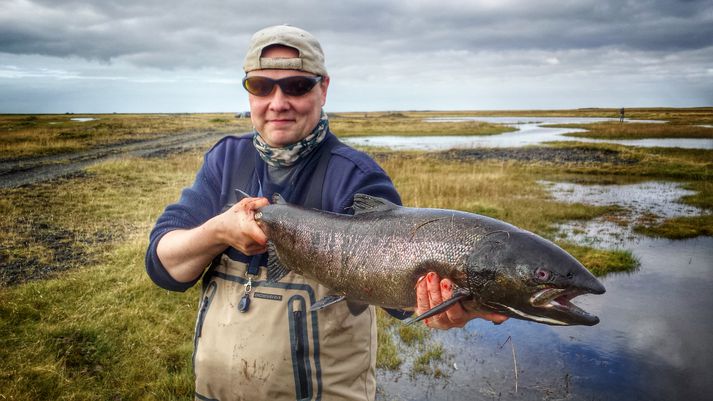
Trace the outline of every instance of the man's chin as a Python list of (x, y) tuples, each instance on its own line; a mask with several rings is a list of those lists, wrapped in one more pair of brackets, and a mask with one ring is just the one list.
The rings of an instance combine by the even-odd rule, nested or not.
[(264, 140), (272, 147), (284, 147), (294, 143), (307, 136), (307, 135), (300, 136), (295, 133), (290, 131), (276, 130), (271, 130), (264, 134), (261, 135)]

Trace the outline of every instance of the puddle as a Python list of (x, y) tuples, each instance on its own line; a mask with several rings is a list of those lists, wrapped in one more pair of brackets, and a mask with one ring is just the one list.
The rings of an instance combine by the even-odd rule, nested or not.
[(540, 181), (543, 185), (547, 186), (556, 200), (572, 203), (583, 203), (598, 206), (620, 206), (625, 209), (620, 217), (632, 223), (624, 226), (605, 218), (598, 218), (584, 222), (571, 222), (559, 225), (560, 238), (571, 240), (581, 244), (605, 248), (621, 248), (626, 241), (636, 241), (643, 237), (633, 232), (633, 225), (644, 220), (649, 224), (654, 224), (668, 218), (683, 216), (695, 216), (705, 213), (702, 209), (679, 202), (682, 197), (695, 194), (695, 191), (686, 190), (680, 184), (671, 182), (649, 182), (621, 185), (581, 185), (571, 183)]
[[(496, 135), (480, 136), (383, 136), (351, 137), (343, 138), (344, 143), (354, 146), (365, 146), (386, 147), (395, 150), (418, 150), (435, 151), (459, 148), (480, 148), (521, 147), (555, 141), (574, 141), (596, 143), (611, 143), (629, 146), (646, 147), (674, 147), (694, 149), (713, 149), (713, 139), (684, 139), (672, 138), (629, 140), (606, 140), (564, 136), (567, 133), (585, 132), (585, 130), (572, 128), (559, 128), (543, 126), (550, 124), (564, 124), (593, 123), (607, 121), (618, 121), (618, 119), (606, 118), (541, 117), (444, 117), (424, 120), (432, 123), (445, 122), (472, 121), (482, 121), (510, 125), (519, 130)], [(659, 120), (625, 120), (629, 123), (664, 123)]]
[(98, 120), (97, 118), (83, 118), (79, 117), (77, 118), (73, 118), (69, 119), (72, 121), (81, 122), (87, 122), (91, 121)]
[[(702, 400), (713, 399), (708, 371), (713, 364), (713, 350), (707, 341), (713, 329), (713, 237), (700, 237), (684, 240), (655, 239), (631, 234), (630, 228), (611, 224), (612, 239), (599, 240), (631, 251), (642, 265), (635, 273), (610, 275), (601, 279), (607, 290), (604, 295), (576, 298), (577, 305), (600, 317), (601, 321), (597, 326), (554, 327), (512, 319), (499, 326), (477, 319), (468, 323), (465, 328), (432, 332), (434, 340), (441, 341), (450, 357), (446, 376), (440, 379), (382, 371), (378, 373), (379, 400), (497, 400), (506, 399), (531, 400)], [(623, 185), (583, 185), (542, 181), (559, 200), (600, 205), (620, 205), (633, 216), (655, 213), (662, 218), (701, 213), (699, 209), (679, 203), (680, 197), (692, 193), (676, 183), (651, 182)], [(599, 235), (592, 229), (602, 222), (584, 228), (590, 238)]]

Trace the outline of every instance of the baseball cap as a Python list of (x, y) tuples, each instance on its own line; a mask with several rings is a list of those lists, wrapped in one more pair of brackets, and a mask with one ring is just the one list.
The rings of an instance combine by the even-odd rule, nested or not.
[[(315, 37), (305, 30), (290, 25), (278, 25), (265, 28), (255, 33), (251, 38), (243, 67), (245, 72), (264, 69), (289, 69), (305, 71), (321, 76), (326, 76), (327, 72), (324, 63), (324, 56), (321, 46)], [(280, 45), (295, 48), (300, 55), (296, 58), (269, 58), (261, 57), (262, 52), (267, 46)]]

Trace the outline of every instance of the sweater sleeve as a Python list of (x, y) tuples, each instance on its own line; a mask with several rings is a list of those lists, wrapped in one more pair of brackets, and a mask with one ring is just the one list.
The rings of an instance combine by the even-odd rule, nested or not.
[(182, 190), (180, 198), (176, 203), (169, 205), (158, 219), (149, 237), (149, 243), (145, 258), (146, 271), (150, 278), (160, 287), (174, 291), (184, 291), (191, 287), (198, 281), (199, 277), (189, 282), (181, 282), (176, 280), (170, 275), (162, 264), (157, 254), (157, 246), (162, 237), (168, 232), (178, 229), (192, 229), (202, 224), (214, 216), (218, 214), (220, 206), (221, 187), (220, 160), (223, 150), (220, 143), (206, 154), (203, 165), (199, 170), (192, 185)]

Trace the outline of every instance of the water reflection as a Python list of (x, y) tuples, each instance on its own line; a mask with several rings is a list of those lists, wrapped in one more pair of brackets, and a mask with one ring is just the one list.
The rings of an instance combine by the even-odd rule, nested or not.
[[(379, 371), (380, 400), (481, 400), (510, 399), (532, 400), (551, 399), (586, 400), (713, 400), (713, 389), (708, 385), (709, 369), (713, 364), (713, 348), (707, 343), (713, 327), (713, 236), (677, 241), (644, 237), (632, 233), (630, 238), (619, 238), (613, 246), (631, 250), (642, 264), (637, 273), (606, 276), (602, 280), (608, 291), (604, 295), (577, 298), (576, 304), (600, 317), (602, 323), (592, 327), (553, 327), (512, 319), (500, 326), (477, 320), (469, 323), (465, 329), (433, 333), (451, 354), (446, 365), (446, 379), (431, 380)], [(688, 191), (673, 183), (650, 182), (623, 186), (586, 186), (558, 183), (547, 183), (556, 195), (568, 200), (599, 204), (618, 204), (636, 213), (651, 209), (662, 216), (698, 214), (700, 210), (689, 209), (676, 201)], [(518, 368), (517, 381), (514, 368), (516, 362)], [(660, 195), (648, 196), (662, 190)]]
[[(549, 124), (563, 124), (592, 123), (615, 120), (606, 118), (545, 117), (449, 117), (447, 118), (435, 118), (425, 120), (430, 122), (481, 121), (510, 125), (516, 127), (516, 131), (496, 135), (482, 136), (420, 136), (416, 137), (398, 136), (349, 137), (343, 139), (346, 143), (356, 146), (363, 146), (386, 147), (395, 150), (446, 150), (454, 148), (503, 147), (521, 147), (555, 141), (573, 141), (597, 143), (612, 143), (630, 146), (645, 147), (673, 147), (697, 149), (713, 149), (713, 139), (677, 139), (672, 138), (629, 140), (607, 140), (565, 136), (562, 134), (582, 132), (586, 130), (571, 128), (558, 128), (543, 126)], [(651, 120), (628, 120), (630, 123), (636, 122), (659, 123), (663, 121)]]

